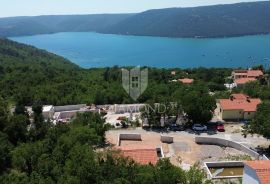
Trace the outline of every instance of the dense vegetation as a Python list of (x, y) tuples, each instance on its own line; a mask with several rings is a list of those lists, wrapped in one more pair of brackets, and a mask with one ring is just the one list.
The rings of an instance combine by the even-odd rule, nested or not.
[[(258, 106), (258, 108), (255, 117), (251, 122), (251, 123), (245, 126), (244, 129), (244, 134), (250, 133), (253, 134), (258, 134), (262, 135), (266, 138), (269, 139), (270, 137), (270, 102), (268, 101), (267, 101)], [(270, 145), (268, 151), (270, 152)]]
[[(31, 105), (37, 102), (44, 104), (60, 105), (86, 103), (104, 104), (127, 103), (132, 103), (134, 102), (124, 90), (121, 83), (121, 68), (116, 66), (112, 68), (90, 69), (82, 69), (60, 57), (37, 49), (7, 40), (0, 40), (0, 76), (0, 94), (4, 99), (8, 100), (10, 104), (23, 106), (27, 105)], [(180, 69), (174, 69), (177, 73), (176, 77), (171, 75), (171, 70), (161, 69), (149, 68), (149, 83), (147, 89), (137, 101), (143, 103), (170, 102), (178, 102), (184, 105), (184, 109), (194, 118), (194, 122), (202, 120), (198, 115), (209, 114), (215, 107), (214, 98), (209, 95), (209, 88), (213, 91), (221, 91), (225, 89), (223, 85), (225, 81), (226, 76), (230, 75), (231, 69), (207, 69), (203, 68), (182, 70)], [(174, 79), (182, 78), (183, 77), (188, 77), (196, 79), (194, 85), (185, 85), (178, 82), (170, 82)], [(194, 109), (191, 105), (196, 102), (198, 106)], [(208, 115), (207, 118), (203, 118), (205, 122), (212, 117)], [(193, 110), (198, 110), (195, 114)]]
[(42, 107), (40, 103), (33, 106), (34, 116), (32, 124), (29, 121), (28, 115), (25, 110), (20, 111), (16, 111), (14, 115), (10, 114), (6, 105), (2, 98), (0, 101), (0, 183), (24, 184), (29, 183), (33, 184), (38, 183), (50, 184), (57, 183), (87, 183), (91, 184), (95, 183), (136, 184), (144, 183), (169, 184), (175, 184), (179, 183), (186, 184), (199, 184), (204, 183), (204, 173), (196, 167), (192, 167), (188, 172), (172, 165), (168, 160), (160, 160), (156, 166), (150, 165), (142, 166), (129, 159), (121, 157), (119, 152), (105, 147), (105, 132), (108, 128), (104, 124), (104, 119), (97, 114), (93, 113), (80, 114), (71, 124), (59, 124), (54, 126), (48, 122), (44, 122), (42, 115)]
[(270, 32), (270, 14), (269, 10), (270, 6), (270, 1), (266, 2), (244, 3), (228, 5), (221, 5), (190, 8), (173, 8), (157, 10), (151, 10), (135, 15), (124, 20), (113, 26), (107, 28), (101, 32), (119, 34), (142, 35), (153, 36), (176, 37), (223, 37), (247, 35), (260, 34), (266, 34)]
[[(33, 105), (36, 101), (44, 104), (61, 105), (87, 103), (88, 104), (108, 104), (135, 103), (124, 90), (121, 83), (121, 68), (116, 66), (111, 68), (88, 69), (83, 69), (56, 55), (28, 46), (7, 40), (0, 40), (0, 96), (9, 102), (9, 105), (20, 105), (18, 106)], [(136, 102), (153, 104), (157, 102), (162, 103), (177, 102), (194, 122), (207, 122), (212, 116), (210, 112), (214, 110), (215, 106), (215, 98), (223, 97), (228, 98), (230, 92), (226, 90), (223, 84), (231, 81), (226, 77), (230, 76), (232, 69), (212, 68), (208, 69), (204, 68), (191, 69), (163, 69), (149, 68), (149, 77), (148, 86), (146, 90), (139, 98)], [(260, 82), (250, 83), (241, 88), (236, 89), (235, 92), (239, 92), (243, 91), (252, 97), (259, 97), (265, 100), (270, 99), (269, 88), (265, 80)], [(186, 85), (179, 82), (171, 82), (175, 79), (183, 78), (185, 77), (192, 78), (196, 81), (191, 85)], [(171, 75), (172, 70), (176, 72), (175, 76)], [(213, 92), (213, 96), (209, 96), (209, 92)]]
[[(114, 183), (118, 184), (141, 183), (174, 184), (178, 183), (191, 184), (210, 183), (203, 180), (204, 176), (203, 172), (196, 167), (192, 167), (188, 172), (170, 164), (168, 160), (160, 160), (156, 166), (151, 165), (141, 166), (128, 159), (120, 157), (118, 152), (106, 148), (105, 132), (108, 127), (104, 125), (104, 119), (97, 114), (87, 113), (79, 115), (72, 123), (67, 125), (61, 124), (54, 126), (49, 122), (44, 121), (42, 114), (42, 104), (62, 105), (66, 104), (89, 103), (103, 104), (108, 103), (130, 103), (134, 102), (123, 89), (121, 85), (121, 71), (119, 67), (85, 70), (60, 57), (32, 47), (6, 40), (0, 40), (0, 179), (0, 183), (105, 183)], [(231, 69), (207, 69), (203, 68), (182, 70), (178, 69), (161, 69), (149, 68), (149, 84), (147, 89), (137, 101), (151, 104), (158, 102), (170, 103), (176, 101), (179, 105), (176, 110), (184, 110), (193, 122), (207, 122), (212, 116), (211, 112), (215, 107), (215, 96), (209, 95), (210, 90), (219, 96), (228, 97), (229, 93), (223, 86), (231, 72)], [(260, 133), (267, 137), (269, 132), (267, 128), (269, 121), (261, 124), (265, 117), (269, 118), (269, 106), (267, 102), (259, 107), (255, 120), (250, 125), (254, 133)], [(246, 92), (252, 96), (263, 97), (265, 101), (269, 100), (267, 81), (259, 81), (259, 83), (250, 83), (237, 90)], [(194, 84), (186, 85), (171, 80), (184, 77), (195, 78)], [(26, 112), (24, 105), (32, 105), (34, 114), (30, 121), (29, 116)], [(14, 115), (9, 112), (9, 105), (16, 105)], [(171, 70), (176, 70), (176, 76), (171, 76)], [(178, 112), (170, 112), (169, 108), (165, 115)], [(157, 118), (165, 114), (158, 114)], [(156, 120), (150, 118), (151, 122)]]
[(139, 35), (174, 37), (224, 37), (245, 35), (264, 34), (270, 33), (270, 1), (264, 2), (243, 3), (228, 5), (221, 5), (190, 8), (175, 8), (155, 10), (151, 10), (136, 14), (90, 15), (58, 16), (19, 17), (5, 18), (0, 19), (0, 37), (2, 37), (39, 34), (61, 32), (84, 31), (92, 31), (104, 33)]

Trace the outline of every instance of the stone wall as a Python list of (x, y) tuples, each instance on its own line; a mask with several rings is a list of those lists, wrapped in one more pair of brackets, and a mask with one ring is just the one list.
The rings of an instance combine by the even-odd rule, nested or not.
[(249, 148), (248, 147), (236, 142), (224, 139), (211, 137), (195, 137), (195, 142), (198, 144), (209, 144), (222, 146), (227, 147), (231, 147), (236, 149), (240, 151), (242, 151), (249, 155), (253, 157), (257, 160), (259, 160), (260, 156), (257, 152), (254, 151)]
[(121, 140), (129, 140), (140, 141), (142, 140), (141, 135), (142, 134), (138, 134), (134, 133), (135, 134), (131, 133), (122, 133), (124, 134), (119, 134), (118, 139), (118, 144), (116, 145), (120, 146), (121, 144)]
[(173, 137), (169, 136), (162, 136), (161, 134), (161, 142), (166, 143), (173, 143), (174, 141)]

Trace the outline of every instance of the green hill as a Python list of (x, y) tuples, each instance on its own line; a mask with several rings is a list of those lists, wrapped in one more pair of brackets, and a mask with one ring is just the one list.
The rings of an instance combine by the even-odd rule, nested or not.
[(61, 57), (39, 49), (5, 39), (0, 39), (0, 98), (2, 97), (12, 103), (17, 103), (25, 105), (31, 105), (36, 101), (40, 101), (44, 104), (63, 105), (69, 104), (92, 103), (96, 102), (101, 104), (104, 103), (115, 103), (130, 102), (130, 99), (128, 95), (121, 86), (121, 70), (117, 67), (109, 69), (99, 68), (101, 69), (91, 69), (87, 70), (81, 68), (67, 60)]
[(62, 15), (48, 16), (26, 17), (22, 17), (0, 18), (0, 37), (5, 37), (29, 35), (62, 32), (85, 32), (90, 31), (95, 32), (115, 34), (153, 36), (176, 37), (226, 37), (247, 35), (264, 34), (270, 33), (270, 0), (263, 2), (240, 3), (236, 4), (221, 5), (187, 8), (174, 8), (151, 10), (135, 14), (111, 14), (89, 15)]
[(237, 4), (221, 5), (190, 8), (175, 8), (151, 10), (135, 15), (101, 31), (101, 32), (106, 33), (153, 36), (174, 37), (224, 37), (248, 35), (261, 34), (266, 34), (270, 33), (270, 1), (265, 2), (241, 3)]
[(20, 17), (0, 18), (0, 37), (20, 36), (25, 35), (30, 35), (51, 33), (62, 32), (73, 32), (80, 31), (78, 32), (89, 31), (95, 31), (100, 30), (113, 25), (133, 15), (133, 14), (99, 14), (95, 15), (56, 15), (29, 17)]

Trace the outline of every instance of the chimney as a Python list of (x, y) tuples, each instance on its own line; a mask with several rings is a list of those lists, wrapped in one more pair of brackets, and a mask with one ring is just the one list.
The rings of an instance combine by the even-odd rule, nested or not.
[(235, 100), (234, 99), (233, 95), (231, 95), (230, 98), (231, 101)]
[(250, 99), (249, 95), (248, 97), (247, 95), (247, 102), (251, 102)]

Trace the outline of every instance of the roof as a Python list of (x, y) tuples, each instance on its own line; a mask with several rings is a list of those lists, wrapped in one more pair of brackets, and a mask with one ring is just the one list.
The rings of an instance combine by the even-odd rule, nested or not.
[(235, 72), (234, 75), (238, 75), (243, 76), (241, 75), (246, 76), (247, 76), (247, 72), (241, 73), (243, 72)]
[(190, 84), (194, 82), (194, 79), (184, 78), (180, 79), (177, 80), (185, 84)]
[(43, 106), (43, 112), (48, 112), (52, 110), (53, 106), (51, 105), (47, 105), (49, 106)]
[(144, 145), (145, 146), (132, 145), (134, 146), (123, 146), (119, 147), (119, 148), (122, 152), (125, 157), (128, 157), (132, 159), (136, 162), (143, 165), (146, 165), (150, 163), (152, 164), (156, 164), (158, 160), (158, 156), (157, 153), (156, 148), (152, 146), (148, 146)]
[(249, 82), (252, 82), (258, 80), (255, 78), (238, 78), (240, 79), (235, 79), (235, 83), (238, 85), (245, 84)]
[(233, 71), (233, 74), (236, 75), (244, 75), (244, 76), (246, 75), (248, 77), (258, 77), (263, 75), (263, 72), (260, 70), (237, 70)]
[(260, 70), (248, 70), (247, 72), (247, 76), (250, 77), (258, 77), (263, 75), (263, 72)]
[(241, 93), (239, 94), (232, 94), (231, 96), (235, 99), (239, 99), (246, 100), (249, 96)]
[(251, 99), (253, 98), (249, 98), (247, 95), (241, 94), (234, 94), (232, 95), (233, 99), (220, 99), (219, 102), (223, 110), (242, 110), (245, 112), (254, 112), (257, 110), (257, 106), (261, 103), (261, 100), (257, 98)]
[(246, 161), (245, 164), (246, 165), (255, 170), (256, 173), (259, 179), (261, 184), (270, 184), (270, 160), (263, 160), (259, 161)]

